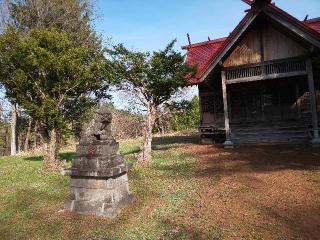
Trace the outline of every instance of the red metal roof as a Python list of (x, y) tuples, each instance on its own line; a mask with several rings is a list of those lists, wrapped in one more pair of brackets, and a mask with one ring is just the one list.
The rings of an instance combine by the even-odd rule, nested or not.
[(319, 18), (309, 19), (311, 20), (309, 20), (303, 22), (311, 28), (320, 33), (320, 16)]
[(206, 65), (217, 50), (220, 49), (226, 38), (219, 38), (221, 39), (217, 39), (205, 42), (198, 43), (185, 46), (182, 47), (182, 49), (186, 49), (188, 51), (186, 59), (186, 63), (190, 65), (195, 65), (198, 67), (198, 71), (196, 75), (196, 76), (189, 80), (190, 85), (191, 84), (195, 84), (199, 82), (198, 77), (201, 69), (205, 68)]
[[(228, 37), (213, 40), (184, 46), (181, 48), (187, 50), (186, 64), (195, 65), (199, 68), (196, 74), (193, 78), (189, 79), (189, 84), (197, 84), (200, 82), (199, 79), (209, 66), (212, 61), (219, 55), (228, 44), (241, 29), (250, 17), (251, 15), (249, 11), (245, 16), (238, 25)], [(305, 21), (300, 21), (290, 15), (274, 5), (270, 4), (271, 7), (281, 14), (285, 15), (287, 17), (292, 21), (296, 22), (300, 26), (305, 29), (314, 32), (320, 33), (320, 17), (312, 19)]]

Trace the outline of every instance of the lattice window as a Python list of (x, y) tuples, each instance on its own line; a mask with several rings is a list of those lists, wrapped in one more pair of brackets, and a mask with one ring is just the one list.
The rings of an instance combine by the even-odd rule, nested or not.
[(266, 74), (278, 74), (282, 73), (295, 72), (306, 71), (306, 65), (305, 61), (301, 60), (298, 60), (294, 61), (285, 62), (273, 63), (265, 66), (266, 68)]

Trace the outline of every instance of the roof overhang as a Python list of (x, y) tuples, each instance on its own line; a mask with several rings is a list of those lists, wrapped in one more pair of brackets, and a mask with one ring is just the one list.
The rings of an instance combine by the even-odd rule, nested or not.
[(297, 19), (288, 19), (289, 16), (284, 16), (278, 12), (271, 9), (275, 6), (271, 6), (271, 7), (264, 10), (265, 14), (278, 23), (296, 35), (304, 39), (312, 45), (320, 49), (320, 34), (312, 29), (306, 29), (306, 27), (303, 23), (295, 21)]

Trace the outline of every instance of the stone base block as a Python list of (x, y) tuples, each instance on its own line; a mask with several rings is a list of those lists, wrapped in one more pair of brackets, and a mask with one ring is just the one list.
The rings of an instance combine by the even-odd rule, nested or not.
[(71, 178), (70, 191), (69, 197), (65, 205), (66, 208), (74, 212), (81, 214), (91, 214), (100, 216), (115, 217), (120, 211), (124, 207), (132, 202), (133, 196), (129, 189), (128, 178), (126, 173), (122, 175), (115, 178), (100, 179), (88, 178), (77, 178), (73, 177)]
[(223, 144), (224, 148), (227, 149), (233, 149), (234, 147), (234, 146), (233, 142), (227, 139)]

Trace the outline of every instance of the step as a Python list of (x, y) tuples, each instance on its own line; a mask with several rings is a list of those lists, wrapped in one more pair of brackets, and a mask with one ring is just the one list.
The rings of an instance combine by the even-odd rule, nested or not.
[(306, 126), (301, 126), (303, 127), (297, 127), (291, 128), (293, 127), (279, 128), (240, 128), (242, 129), (236, 128), (231, 128), (232, 133), (233, 132), (242, 133), (246, 133), (250, 132), (254, 133), (259, 132), (304, 132), (307, 130)]
[(309, 142), (310, 140), (310, 138), (301, 136), (302, 137), (284, 138), (286, 137), (280, 138), (276, 138), (278, 139), (272, 138), (265, 138), (267, 137), (259, 138), (231, 138), (234, 143), (290, 143), (305, 142)]
[(232, 134), (231, 137), (236, 138), (263, 138), (278, 139), (285, 138), (287, 139), (299, 137), (304, 137), (308, 138), (308, 134), (304, 133), (302, 134), (250, 134), (244, 135), (246, 134), (241, 135), (237, 134)]

